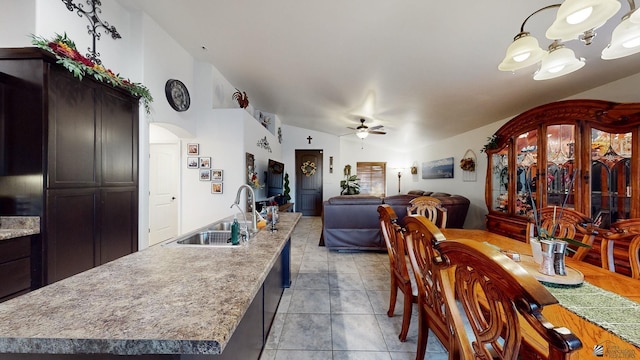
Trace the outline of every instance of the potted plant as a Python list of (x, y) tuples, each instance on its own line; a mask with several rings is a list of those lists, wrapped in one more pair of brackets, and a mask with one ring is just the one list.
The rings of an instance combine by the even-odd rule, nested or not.
[(287, 203), (291, 200), (290, 191), (290, 186), (289, 177), (288, 173), (285, 173), (284, 180), (284, 191), (283, 195), (285, 202), (286, 203)]
[(351, 175), (351, 166), (346, 164), (344, 171), (345, 179), (340, 181), (340, 185), (342, 189), (340, 195), (354, 195), (360, 193), (360, 185), (356, 181), (361, 180), (355, 175)]

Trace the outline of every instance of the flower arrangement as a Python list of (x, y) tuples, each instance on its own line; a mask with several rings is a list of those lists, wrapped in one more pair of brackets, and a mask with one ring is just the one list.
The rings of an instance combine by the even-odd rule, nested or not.
[(262, 184), (260, 184), (257, 174), (257, 172), (249, 171), (248, 174), (248, 185), (249, 185), (256, 189), (261, 189), (265, 186)]
[(460, 160), (460, 168), (465, 171), (475, 171), (475, 162), (473, 158), (468, 157)]
[(85, 76), (90, 76), (99, 81), (117, 87), (122, 88), (128, 91), (134, 96), (142, 98), (144, 108), (148, 115), (150, 112), (150, 104), (154, 101), (148, 88), (141, 84), (132, 82), (131, 80), (123, 78), (109, 69), (95, 63), (78, 52), (75, 43), (67, 37), (66, 32), (62, 35), (58, 34), (50, 40), (38, 36), (32, 35), (32, 45), (50, 52), (55, 55), (57, 59), (57, 63), (63, 66), (79, 79), (81, 79)]
[(308, 177), (314, 175), (317, 169), (317, 167), (315, 163), (311, 161), (307, 161), (302, 164), (301, 169), (303, 174)]

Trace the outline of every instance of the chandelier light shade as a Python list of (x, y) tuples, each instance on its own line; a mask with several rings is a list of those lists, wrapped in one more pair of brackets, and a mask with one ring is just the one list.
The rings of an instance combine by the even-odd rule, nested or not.
[(367, 130), (368, 129), (361, 129), (356, 132), (356, 136), (361, 139), (365, 139), (368, 135), (369, 134)]
[(547, 52), (540, 47), (538, 41), (535, 37), (531, 36), (529, 32), (520, 32), (514, 39), (513, 43), (508, 48), (505, 57), (498, 67), (499, 70), (504, 71), (515, 71), (529, 66), (538, 63)]
[(629, 17), (625, 17), (622, 21), (614, 30), (612, 34), (612, 38), (610, 43), (602, 52), (602, 59), (608, 60), (620, 58), (640, 52), (640, 23), (633, 23)]
[(599, 27), (616, 14), (621, 6), (620, 2), (616, 0), (565, 0), (561, 5), (557, 13), (556, 19), (546, 32), (546, 37), (552, 40), (560, 40), (565, 41), (578, 38), (581, 34)]
[(580, 69), (585, 65), (584, 58), (576, 58), (574, 51), (555, 41), (549, 48), (549, 53), (543, 57), (540, 69), (534, 74), (534, 80), (547, 80), (565, 75)]

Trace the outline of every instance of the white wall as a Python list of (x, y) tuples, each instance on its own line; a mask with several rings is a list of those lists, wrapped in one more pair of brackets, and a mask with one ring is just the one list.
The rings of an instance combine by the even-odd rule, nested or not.
[(4, 47), (22, 47), (31, 45), (29, 34), (35, 33), (36, 21), (36, 0), (2, 0), (2, 9), (0, 12), (0, 44)]

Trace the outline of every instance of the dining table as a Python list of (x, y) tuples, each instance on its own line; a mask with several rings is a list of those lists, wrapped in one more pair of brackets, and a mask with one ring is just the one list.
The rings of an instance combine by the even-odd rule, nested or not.
[[(572, 286), (565, 286), (542, 282), (552, 294), (557, 297), (560, 303), (545, 306), (542, 313), (549, 322), (558, 327), (567, 327), (582, 341), (583, 347), (572, 354), (571, 359), (640, 359), (640, 281), (587, 263), (566, 257), (566, 266), (582, 274), (585, 282)], [(447, 240), (468, 239), (487, 243), (503, 251), (514, 253), (524, 257), (531, 256), (532, 252), (530, 244), (481, 229), (461, 229), (445, 228), (441, 230)], [(525, 342), (537, 352), (546, 355), (548, 347), (537, 333), (527, 324), (523, 326)]]

